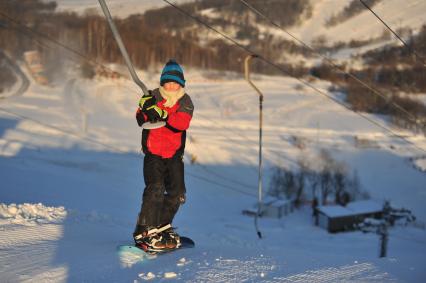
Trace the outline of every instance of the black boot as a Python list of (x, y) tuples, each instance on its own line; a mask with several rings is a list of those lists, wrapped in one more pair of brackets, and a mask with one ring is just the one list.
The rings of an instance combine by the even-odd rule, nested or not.
[(146, 236), (148, 229), (149, 231), (148, 226), (144, 225), (136, 225), (135, 231), (133, 233), (133, 238), (135, 242), (136, 245), (141, 243), (143, 242), (143, 238), (146, 237)]
[(170, 228), (162, 232), (163, 237), (165, 238), (165, 243), (166, 241), (167, 248), (173, 249), (175, 248), (179, 248), (181, 244), (180, 240), (180, 236), (176, 233), (173, 227), (170, 227)]

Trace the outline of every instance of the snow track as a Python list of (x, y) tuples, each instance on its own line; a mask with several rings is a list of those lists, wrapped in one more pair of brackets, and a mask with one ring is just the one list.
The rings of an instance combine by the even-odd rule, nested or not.
[(28, 281), (37, 282), (37, 278), (44, 280), (52, 279), (55, 281), (60, 280), (67, 275), (63, 267), (56, 270), (49, 270), (44, 273), (43, 269), (50, 264), (55, 254), (57, 242), (63, 235), (63, 227), (59, 224), (47, 224), (31, 226), (13, 225), (0, 225), (0, 271), (2, 282), (17, 282)]
[(373, 264), (367, 263), (363, 263), (361, 264), (348, 265), (335, 268), (335, 267), (316, 270), (312, 270), (297, 274), (285, 277), (276, 277), (277, 282), (295, 283), (304, 282), (320, 283), (345, 282), (384, 282), (399, 282), (387, 273), (379, 271)]

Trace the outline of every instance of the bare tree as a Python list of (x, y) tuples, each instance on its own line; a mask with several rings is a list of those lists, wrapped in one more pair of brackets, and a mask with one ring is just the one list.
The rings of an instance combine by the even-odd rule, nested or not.
[(332, 191), (332, 176), (330, 172), (327, 168), (325, 168), (321, 171), (320, 176), (320, 184), (322, 201), (322, 205), (326, 205), (328, 196)]
[(284, 176), (283, 182), (284, 186), (284, 193), (287, 198), (290, 199), (294, 196), (296, 192), (296, 188), (295, 177), (292, 171), (285, 171)]
[(345, 182), (346, 176), (342, 171), (338, 170), (334, 171), (332, 176), (333, 180), (334, 189), (335, 197), (335, 203), (338, 204), (345, 205), (343, 202), (343, 195), (345, 188)]
[(299, 172), (295, 174), (295, 185), (296, 189), (295, 204), (298, 208), (301, 205), (302, 199), (304, 193), (305, 183), (305, 179), (307, 178), (308, 172), (308, 168), (307, 159), (303, 157), (302, 157), (298, 159), (299, 171)]
[(284, 170), (280, 167), (277, 166), (272, 168), (272, 173), (270, 182), (269, 195), (276, 197), (279, 197), (284, 191), (284, 182), (283, 184), (284, 176)]

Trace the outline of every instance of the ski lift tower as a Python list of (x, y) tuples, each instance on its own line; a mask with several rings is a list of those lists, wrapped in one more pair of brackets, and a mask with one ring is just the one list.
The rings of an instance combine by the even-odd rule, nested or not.
[(251, 54), (253, 55), (248, 55), (245, 59), (245, 78), (248, 82), (255, 90), (259, 96), (259, 154), (258, 177), (258, 201), (257, 212), (255, 216), (255, 227), (259, 238), (262, 238), (262, 235), (258, 227), (258, 218), (262, 211), (262, 136), (263, 114), (263, 95), (260, 90), (256, 87), (250, 79), (249, 61), (253, 58), (257, 58), (257, 55)]

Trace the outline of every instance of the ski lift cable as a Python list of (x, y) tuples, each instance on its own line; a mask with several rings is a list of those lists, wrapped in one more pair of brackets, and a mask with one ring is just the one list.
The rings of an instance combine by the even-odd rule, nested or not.
[(253, 12), (262, 17), (271, 24), (284, 32), (300, 44), (307, 48), (312, 52), (319, 56), (334, 68), (340, 72), (351, 77), (353, 79), (371, 91), (376, 95), (377, 95), (389, 103), (389, 102), (395, 107), (406, 115), (410, 120), (416, 124), (420, 124), (418, 120), (415, 116), (400, 105), (393, 101), (389, 101), (389, 98), (384, 94), (375, 88), (365, 82), (350, 72), (346, 71), (335, 63), (333, 61), (330, 57), (322, 54), (311, 46), (307, 44), (295, 36), (287, 30), (272, 20), (263, 13), (244, 0), (239, 0), (240, 2)]
[[(355, 111), (348, 106), (342, 102), (326, 93), (315, 86), (309, 82), (300, 78), (294, 78), (303, 84), (314, 90), (326, 98), (338, 104), (344, 108), (354, 113), (380, 128), (388, 132), (393, 136), (400, 139), (413, 147), (426, 154), (426, 150), (418, 146), (401, 135), (389, 128), (384, 126), (378, 122), (369, 117), (365, 114)], [(183, 14), (191, 18), (195, 21), (203, 25), (209, 29), (217, 33), (241, 49), (242, 49), (250, 54), (255, 54), (261, 60), (270, 65), (289, 76), (294, 77), (287, 71), (278, 65), (258, 54), (254, 52), (247, 47), (244, 46), (229, 36), (221, 32), (215, 28), (206, 23), (200, 19), (192, 15), (181, 8), (172, 3), (167, 0), (162, 0), (179, 11)]]
[[(110, 69), (101, 63), (92, 60), (83, 54), (47, 36), (43, 36), (44, 35), (39, 33), (29, 28), (24, 26), (27, 30), (33, 33), (33, 35), (20, 29), (21, 33), (32, 37), (35, 36), (41, 36), (45, 39), (64, 48), (69, 51), (83, 59), (98, 65), (106, 69)], [(201, 167), (204, 171), (210, 174), (220, 178), (224, 180), (231, 180), (231, 178), (218, 173), (211, 170), (207, 170), (203, 167)], [(129, 90), (133, 92), (139, 97), (140, 93), (126, 86), (125, 87)], [(232, 180), (233, 184), (238, 183), (241, 187), (244, 184), (234, 180)], [(74, 135), (79, 138), (79, 135), (71, 132), (66, 132), (69, 134)], [(18, 26), (22, 26), (20, 23), (12, 20), (12, 22), (18, 25)], [(43, 46), (47, 48), (53, 49), (53, 47), (48, 45)], [(226, 138), (231, 141), (232, 141), (228, 136), (222, 135)], [(250, 141), (248, 138), (240, 134), (244, 138)], [(129, 80), (127, 77), (122, 74), (121, 75), (125, 78)], [(207, 117), (204, 117), (212, 122), (214, 122)], [(109, 148), (117, 151), (117, 148)], [(245, 183), (244, 186), (249, 188)], [(69, 59), (71, 62), (75, 60)], [(201, 166), (201, 164), (197, 164), (195, 165)], [(47, 123), (43, 125), (48, 126)], [(58, 127), (54, 129), (59, 130)], [(7, 16), (6, 19), (10, 19)], [(40, 124), (44, 124), (41, 121)], [(109, 145), (103, 145), (107, 147)], [(6, 111), (5, 109), (2, 110)], [(219, 132), (218, 130), (215, 131)]]
[(426, 66), (426, 60), (422, 56), (418, 54), (414, 48), (409, 46), (406, 41), (402, 39), (386, 22), (376, 13), (372, 10), (372, 8), (367, 5), (364, 0), (359, 0), (380, 22), (401, 42), (401, 43), (419, 59), (422, 61), (423, 65)]
[(256, 188), (251, 186), (251, 185), (244, 183), (234, 179), (235, 178), (225, 176), (210, 169), (206, 166), (202, 164), (196, 163), (195, 164), (197, 165), (204, 171), (213, 176), (221, 178), (227, 181), (235, 184), (245, 188), (251, 188), (256, 189)]
[[(21, 114), (16, 113), (12, 111), (0, 107), (0, 111), (19, 118), (25, 120), (33, 122), (38, 124), (44, 127), (49, 128), (62, 133), (66, 135), (71, 136), (79, 140), (87, 141), (87, 142), (98, 145), (111, 150), (124, 154), (128, 154), (132, 157), (139, 159), (138, 155), (133, 152), (126, 151), (116, 146), (109, 144), (101, 142), (95, 139), (79, 135), (79, 134), (71, 131), (65, 130), (62, 128), (46, 123), (37, 120)], [(254, 197), (257, 196), (253, 193), (246, 192), (232, 186), (208, 179), (208, 178), (192, 173), (187, 172), (188, 175), (194, 178), (196, 178), (204, 181), (221, 187), (227, 189), (232, 190), (239, 193)]]
[(192, 173), (186, 172), (189, 176), (202, 180), (203, 180), (212, 184), (218, 185), (219, 186), (236, 192), (253, 197), (256, 197), (257, 199), (257, 194), (247, 192), (240, 189), (236, 188), (232, 186), (226, 185), (222, 183), (212, 180), (208, 179), (208, 178), (196, 175)]

